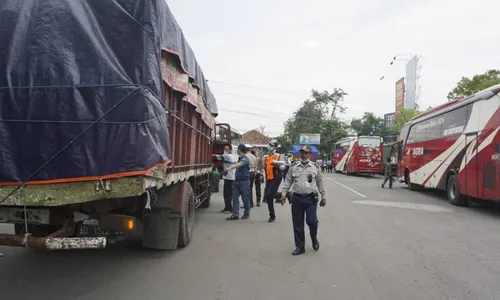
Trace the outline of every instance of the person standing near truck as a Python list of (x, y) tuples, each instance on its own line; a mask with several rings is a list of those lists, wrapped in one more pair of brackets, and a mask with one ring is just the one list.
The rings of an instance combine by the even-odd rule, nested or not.
[(241, 196), (244, 206), (244, 214), (241, 219), (248, 219), (250, 212), (250, 201), (249, 197), (250, 187), (250, 171), (249, 160), (246, 154), (247, 146), (241, 143), (238, 147), (238, 155), (239, 153), (238, 163), (231, 166), (224, 171), (228, 172), (234, 169), (236, 170), (235, 175), (235, 179), (233, 183), (232, 190), (233, 204), (232, 202), (233, 210), (233, 214), (226, 220), (236, 220), (240, 219), (239, 215), (239, 197)]
[[(227, 172), (223, 172), (222, 177), (224, 181), (223, 188), (224, 208), (220, 213), (230, 213), (233, 211), (232, 204), (232, 185), (234, 181), (235, 177), (235, 169)], [(223, 165), (223, 170), (228, 168), (236, 163), (238, 159), (237, 155), (233, 151), (231, 145), (224, 145), (224, 155), (218, 155), (217, 159), (222, 161)]]

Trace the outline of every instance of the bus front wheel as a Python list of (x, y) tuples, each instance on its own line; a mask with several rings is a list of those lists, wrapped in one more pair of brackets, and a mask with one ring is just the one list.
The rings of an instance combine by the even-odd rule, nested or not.
[(470, 201), (468, 197), (461, 194), (459, 190), (458, 182), (456, 174), (453, 174), (449, 176), (447, 183), (447, 194), (449, 201), (452, 205), (461, 206), (465, 207), (470, 206)]

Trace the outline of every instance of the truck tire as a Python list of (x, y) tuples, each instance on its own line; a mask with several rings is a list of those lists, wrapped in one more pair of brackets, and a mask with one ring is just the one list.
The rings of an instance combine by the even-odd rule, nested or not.
[(459, 190), (457, 176), (453, 174), (449, 176), (447, 183), (447, 194), (449, 201), (452, 205), (459, 206), (467, 207), (470, 206), (470, 202), (469, 197), (462, 195)]
[(216, 193), (220, 192), (219, 191), (219, 183), (220, 183), (218, 180), (217, 182), (213, 182), (211, 186), (211, 192)]
[(221, 177), (221, 173), (216, 172), (212, 172), (211, 177), (210, 175), (211, 185), (211, 189), (212, 193), (218, 193), (219, 191), (220, 181)]
[(209, 186), (206, 191), (207, 192), (207, 196), (205, 200), (201, 203), (200, 207), (203, 208), (209, 208), (211, 203), (212, 190), (212, 186)]
[(180, 248), (186, 247), (189, 243), (192, 237), (194, 227), (195, 219), (195, 198), (194, 191), (190, 183), (186, 183), (185, 193), (184, 193), (182, 206), (181, 217), (179, 221), (179, 225), (178, 246)]

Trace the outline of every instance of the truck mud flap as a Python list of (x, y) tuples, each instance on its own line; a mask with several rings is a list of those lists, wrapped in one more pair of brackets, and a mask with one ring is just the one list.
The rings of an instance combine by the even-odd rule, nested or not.
[(178, 248), (178, 240), (180, 221), (180, 214), (175, 214), (166, 209), (159, 209), (155, 211), (143, 211), (143, 223), (142, 246), (146, 248), (165, 250), (174, 250)]

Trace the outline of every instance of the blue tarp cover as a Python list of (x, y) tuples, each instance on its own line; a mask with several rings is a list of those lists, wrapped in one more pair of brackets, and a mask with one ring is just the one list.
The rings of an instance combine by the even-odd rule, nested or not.
[(200, 86), (208, 109), (216, 116), (217, 106), (195, 57), (165, 0), (0, 0), (0, 182), (38, 181), (82, 177), (94, 177), (147, 170), (156, 164), (167, 162), (170, 157), (169, 133), (167, 111), (163, 100), (164, 90), (160, 65), (162, 50), (177, 53), (183, 67), (196, 85)]

